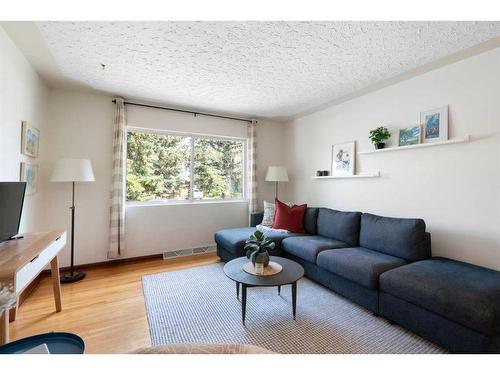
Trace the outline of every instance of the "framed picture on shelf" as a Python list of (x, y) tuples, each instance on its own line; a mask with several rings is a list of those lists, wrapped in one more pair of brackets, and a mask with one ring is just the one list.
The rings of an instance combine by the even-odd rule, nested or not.
[(332, 175), (354, 175), (355, 171), (355, 142), (354, 141), (350, 142), (346, 142), (332, 145)]
[(423, 130), (423, 143), (435, 142), (440, 141), (444, 141), (448, 140), (448, 105), (442, 107), (431, 110), (420, 112), (420, 124), (422, 124)]
[(411, 127), (399, 129), (399, 146), (405, 146), (419, 144), (421, 140), (421, 127), (419, 126), (414, 126), (412, 127)]
[(24, 120), (22, 123), (22, 139), (21, 150), (22, 154), (32, 157), (38, 157), (39, 140), (39, 136), (40, 134), (39, 130), (31, 126)]
[(26, 195), (31, 195), (37, 192), (38, 176), (38, 165), (29, 163), (21, 162), (20, 175), (20, 182), (27, 182), (26, 187)]

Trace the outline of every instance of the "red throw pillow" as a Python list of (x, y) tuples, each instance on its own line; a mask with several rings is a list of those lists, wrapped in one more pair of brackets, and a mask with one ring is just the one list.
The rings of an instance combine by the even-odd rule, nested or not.
[(290, 207), (277, 199), (275, 199), (275, 215), (273, 225), (272, 227), (275, 229), (283, 229), (287, 230), (291, 232), (300, 233), (305, 233), (304, 227), (303, 225), (304, 215), (307, 208), (307, 204)]

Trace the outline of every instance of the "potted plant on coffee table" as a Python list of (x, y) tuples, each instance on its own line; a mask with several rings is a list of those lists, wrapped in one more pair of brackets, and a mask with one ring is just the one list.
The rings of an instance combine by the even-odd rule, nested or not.
[(386, 127), (382, 126), (380, 126), (375, 129), (370, 131), (370, 133), (369, 137), (371, 141), (375, 146), (375, 149), (383, 149), (385, 146), (385, 142), (391, 137), (390, 133)]
[(265, 236), (263, 232), (259, 231), (255, 231), (245, 243), (244, 250), (246, 251), (246, 255), (251, 261), (257, 274), (262, 274), (266, 266), (268, 266), (270, 260), (268, 250), (271, 250), (275, 248), (275, 244), (272, 240)]

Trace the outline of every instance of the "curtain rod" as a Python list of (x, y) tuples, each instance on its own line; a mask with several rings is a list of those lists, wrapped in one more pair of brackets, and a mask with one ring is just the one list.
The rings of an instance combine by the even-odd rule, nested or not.
[[(247, 119), (227, 116), (207, 113), (202, 112), (198, 112), (167, 107), (157, 106), (138, 103), (124, 101), (124, 105), (129, 105), (142, 107), (172, 111), (192, 114), (196, 117), (198, 115), (227, 119), (252, 123), (252, 119)], [(116, 103), (115, 98), (111, 102)]]

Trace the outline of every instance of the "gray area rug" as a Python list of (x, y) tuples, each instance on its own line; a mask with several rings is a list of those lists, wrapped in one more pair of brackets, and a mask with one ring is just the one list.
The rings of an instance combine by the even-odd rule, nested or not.
[(297, 320), (292, 319), (290, 286), (282, 286), (281, 297), (277, 293), (277, 288), (248, 288), (246, 326), (241, 324), (241, 302), (236, 297), (235, 283), (224, 275), (222, 263), (183, 270), (145, 276), (142, 280), (152, 345), (188, 343), (225, 343), (252, 344), (280, 353), (444, 353), (442, 349), (396, 325), (390, 325), (385, 319), (375, 317), (370, 312), (327, 289), (305, 278), (298, 282)]

